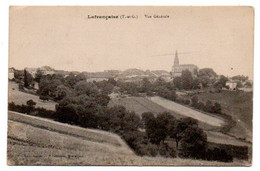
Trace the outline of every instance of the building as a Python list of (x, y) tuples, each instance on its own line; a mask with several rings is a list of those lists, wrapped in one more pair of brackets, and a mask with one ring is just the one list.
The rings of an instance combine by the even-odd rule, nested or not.
[(174, 64), (172, 68), (172, 75), (173, 79), (175, 77), (181, 76), (182, 75), (182, 71), (189, 70), (192, 74), (193, 76), (197, 76), (197, 72), (198, 68), (196, 65), (192, 64), (184, 64), (180, 65), (179, 62), (178, 54), (176, 50), (174, 62)]
[(10, 80), (14, 79), (14, 69), (13, 68), (9, 68), (8, 71), (8, 79)]
[(32, 75), (32, 77), (35, 77), (36, 74), (39, 69), (42, 73), (42, 75), (46, 75), (51, 74), (49, 75), (55, 74), (55, 70), (48, 66), (42, 66), (44, 67), (36, 68), (28, 68), (28, 67), (24, 69)]
[(228, 86), (230, 90), (236, 90), (237, 88), (237, 82), (233, 81), (227, 81), (226, 84), (226, 86)]

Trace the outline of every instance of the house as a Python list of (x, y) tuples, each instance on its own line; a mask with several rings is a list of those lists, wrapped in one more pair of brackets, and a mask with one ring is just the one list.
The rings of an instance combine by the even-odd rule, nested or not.
[(229, 90), (236, 90), (237, 88), (237, 82), (236, 82), (232, 80), (231, 81), (227, 81), (226, 84), (226, 86), (230, 87), (229, 88)]

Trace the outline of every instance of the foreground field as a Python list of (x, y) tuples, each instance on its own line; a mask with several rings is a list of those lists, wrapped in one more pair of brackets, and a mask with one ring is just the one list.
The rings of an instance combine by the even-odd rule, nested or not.
[(181, 159), (177, 158), (176, 159), (159, 157), (142, 157), (136, 156), (120, 137), (111, 133), (97, 130), (85, 129), (40, 118), (30, 116), (13, 112), (9, 112), (8, 131), (8, 164), (11, 165), (162, 165), (185, 166), (201, 165), (206, 166), (241, 166), (248, 165), (247, 162), (240, 161), (236, 161), (232, 163), (213, 162), (198, 160)]
[(43, 101), (39, 99), (39, 96), (34, 95), (19, 91), (18, 84), (12, 81), (9, 81), (8, 84), (8, 102), (14, 102), (16, 104), (20, 105), (24, 104), (25, 105), (27, 101), (31, 99), (36, 102), (36, 107), (42, 107), (49, 110), (55, 110), (55, 107), (56, 103), (52, 101), (43, 102)]

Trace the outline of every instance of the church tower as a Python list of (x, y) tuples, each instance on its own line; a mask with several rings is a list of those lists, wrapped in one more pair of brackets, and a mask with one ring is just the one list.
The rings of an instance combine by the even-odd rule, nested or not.
[(174, 66), (179, 65), (179, 62), (177, 50), (176, 50), (174, 62)]

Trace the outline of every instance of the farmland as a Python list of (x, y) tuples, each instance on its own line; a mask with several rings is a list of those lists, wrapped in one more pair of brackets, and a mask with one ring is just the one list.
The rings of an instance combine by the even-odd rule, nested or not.
[(199, 99), (199, 101), (205, 102), (209, 100), (213, 102), (217, 102), (221, 104), (222, 108), (222, 112), (226, 113), (228, 115), (232, 116), (233, 120), (237, 121), (236, 122), (236, 126), (231, 129), (229, 133), (230, 134), (240, 138), (244, 138), (248, 141), (252, 141), (252, 126), (253, 100), (253, 96), (252, 92), (234, 91), (223, 91), (220, 93), (205, 93), (207, 92), (196, 94)]
[[(183, 117), (188, 116), (186, 112), (179, 110), (173, 105), (180, 105), (170, 101), (170, 104), (166, 103), (161, 104), (162, 101), (158, 101), (158, 98), (162, 99), (163, 98), (157, 97), (126, 97), (122, 98), (118, 97), (113, 97), (109, 104), (110, 106), (115, 105), (121, 105), (125, 106), (128, 110), (133, 111), (139, 114), (140, 115), (144, 112), (153, 112), (156, 114), (167, 111), (169, 112), (176, 117), (179, 118)], [(221, 123), (224, 121), (220, 119), (217, 118), (219, 117), (207, 116), (206, 114), (200, 113), (196, 111), (186, 107), (185, 108), (183, 108), (188, 110), (188, 112), (193, 111), (195, 114), (199, 113), (193, 117), (199, 121), (199, 126), (204, 129), (207, 134), (208, 140), (209, 142), (223, 144), (229, 144), (237, 146), (251, 146), (251, 144), (237, 139), (231, 136), (218, 132), (218, 127), (221, 127), (221, 124), (217, 126), (214, 123), (216, 119), (216, 123)], [(209, 125), (208, 121), (213, 124), (214, 125)], [(169, 101), (165, 99), (164, 99), (162, 100), (165, 101)], [(193, 113), (189, 116), (191, 117)]]
[(188, 117), (190, 117), (196, 119), (201, 122), (206, 123), (210, 125), (219, 127), (223, 125), (224, 123), (224, 121), (219, 118), (218, 118), (211, 116), (205, 114), (189, 108), (187, 107), (174, 102), (157, 96), (153, 97), (148, 98), (153, 102), (167, 109), (175, 112), (180, 114), (181, 115)]
[(8, 129), (8, 164), (11, 165), (179, 165), (177, 166), (186, 165), (192, 165), (217, 166), (246, 165), (246, 162), (236, 161), (232, 163), (213, 162), (198, 160), (182, 159), (178, 158), (172, 159), (173, 158), (153, 157), (142, 157), (136, 156), (128, 146), (116, 135), (108, 132), (90, 129), (85, 129), (44, 119), (13, 112), (9, 112)]
[(52, 101), (48, 101), (44, 102), (38, 98), (40, 97), (32, 94), (31, 94), (20, 91), (19, 92), (18, 84), (14, 83), (16, 82), (9, 81), (8, 86), (9, 86), (8, 91), (8, 102), (14, 102), (16, 104), (20, 105), (24, 104), (25, 105), (27, 101), (31, 99), (36, 102), (36, 107), (42, 107), (49, 110), (55, 110), (55, 107), (56, 103)]

